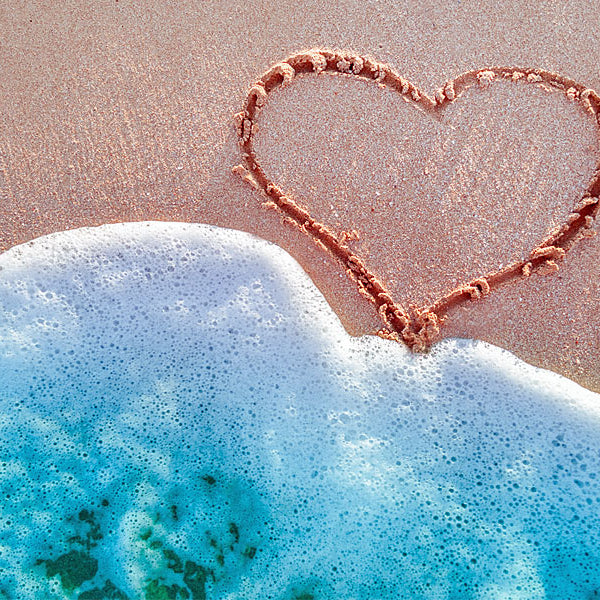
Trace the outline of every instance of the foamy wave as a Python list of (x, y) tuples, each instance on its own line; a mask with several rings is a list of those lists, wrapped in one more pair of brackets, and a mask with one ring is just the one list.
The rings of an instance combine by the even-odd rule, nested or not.
[(483, 343), (457, 340), (440, 343), (429, 356), (414, 356), (397, 343), (375, 338), (350, 338), (303, 270), (283, 250), (245, 234), (199, 225), (145, 223), (108, 226), (55, 234), (0, 255), (0, 595), (9, 598), (114, 598), (303, 599), (584, 598), (600, 592), (599, 507), (600, 397), (557, 375), (528, 366), (507, 352)]

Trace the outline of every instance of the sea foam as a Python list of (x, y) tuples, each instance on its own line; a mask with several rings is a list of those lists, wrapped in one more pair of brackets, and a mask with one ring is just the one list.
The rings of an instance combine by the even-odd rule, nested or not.
[(597, 476), (600, 462), (600, 397), (559, 376), (528, 366), (507, 352), (480, 342), (449, 339), (425, 356), (414, 356), (399, 344), (373, 337), (351, 338), (298, 264), (281, 249), (246, 234), (200, 225), (145, 223), (114, 225), (55, 234), (12, 249), (0, 256), (0, 597), (24, 599), (152, 598), (313, 600), (328, 599), (581, 599), (600, 595), (600, 493)]

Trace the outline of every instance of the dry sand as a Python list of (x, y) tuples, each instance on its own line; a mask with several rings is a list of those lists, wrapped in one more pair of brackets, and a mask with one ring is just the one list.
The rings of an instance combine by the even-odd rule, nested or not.
[[(94, 2), (81, 0), (48, 6), (28, 1), (0, 8), (0, 249), (64, 228), (132, 220), (175, 220), (208, 222), (250, 231), (282, 245), (303, 264), (353, 334), (376, 331), (382, 326), (379, 316), (332, 257), (318, 248), (305, 234), (283, 223), (276, 212), (261, 209), (262, 196), (230, 171), (241, 159), (233, 117), (243, 106), (248, 88), (274, 63), (299, 50), (317, 47), (348, 49), (386, 63), (429, 94), (464, 71), (498, 65), (545, 68), (600, 91), (600, 6), (595, 2), (409, 2), (276, 3), (204, 2)], [(307, 75), (273, 94), (260, 116), (255, 148), (266, 171), (290, 196), (336, 230), (358, 229), (360, 239), (349, 243), (397, 300), (427, 305), (456, 286), (526, 257), (551, 227), (564, 221), (584, 190), (600, 158), (597, 124), (563, 93), (509, 82), (474, 89), (446, 107), (442, 119), (433, 119), (399, 98), (393, 90), (343, 75)], [(484, 339), (511, 350), (529, 362), (555, 370), (600, 392), (600, 237), (580, 240), (566, 255), (557, 274), (520, 278), (495, 288), (489, 296), (451, 309), (441, 334)]]

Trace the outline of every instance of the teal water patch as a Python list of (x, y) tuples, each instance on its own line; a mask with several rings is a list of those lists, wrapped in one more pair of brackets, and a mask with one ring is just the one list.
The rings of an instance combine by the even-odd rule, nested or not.
[(298, 265), (283, 251), (244, 234), (202, 226), (140, 223), (51, 235), (0, 257), (0, 599), (172, 598), (245, 600), (414, 599), (590, 599), (600, 594), (600, 491), (597, 477), (600, 463), (600, 397), (558, 376), (525, 365), (507, 353), (486, 344), (456, 340), (443, 343), (428, 356), (414, 357), (397, 344), (374, 338), (351, 339)]

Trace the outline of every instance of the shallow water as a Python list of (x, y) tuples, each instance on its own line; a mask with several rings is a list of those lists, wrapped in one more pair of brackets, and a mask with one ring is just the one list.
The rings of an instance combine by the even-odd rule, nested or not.
[(151, 598), (315, 600), (326, 599), (586, 599), (600, 596), (600, 493), (597, 476), (600, 462), (600, 397), (557, 375), (530, 367), (508, 353), (486, 344), (461, 340), (442, 342), (428, 357), (413, 356), (398, 344), (376, 338), (351, 339), (300, 267), (283, 250), (245, 234), (198, 225), (154, 224), (117, 225), (57, 234), (7, 252), (0, 259), (0, 598)]

